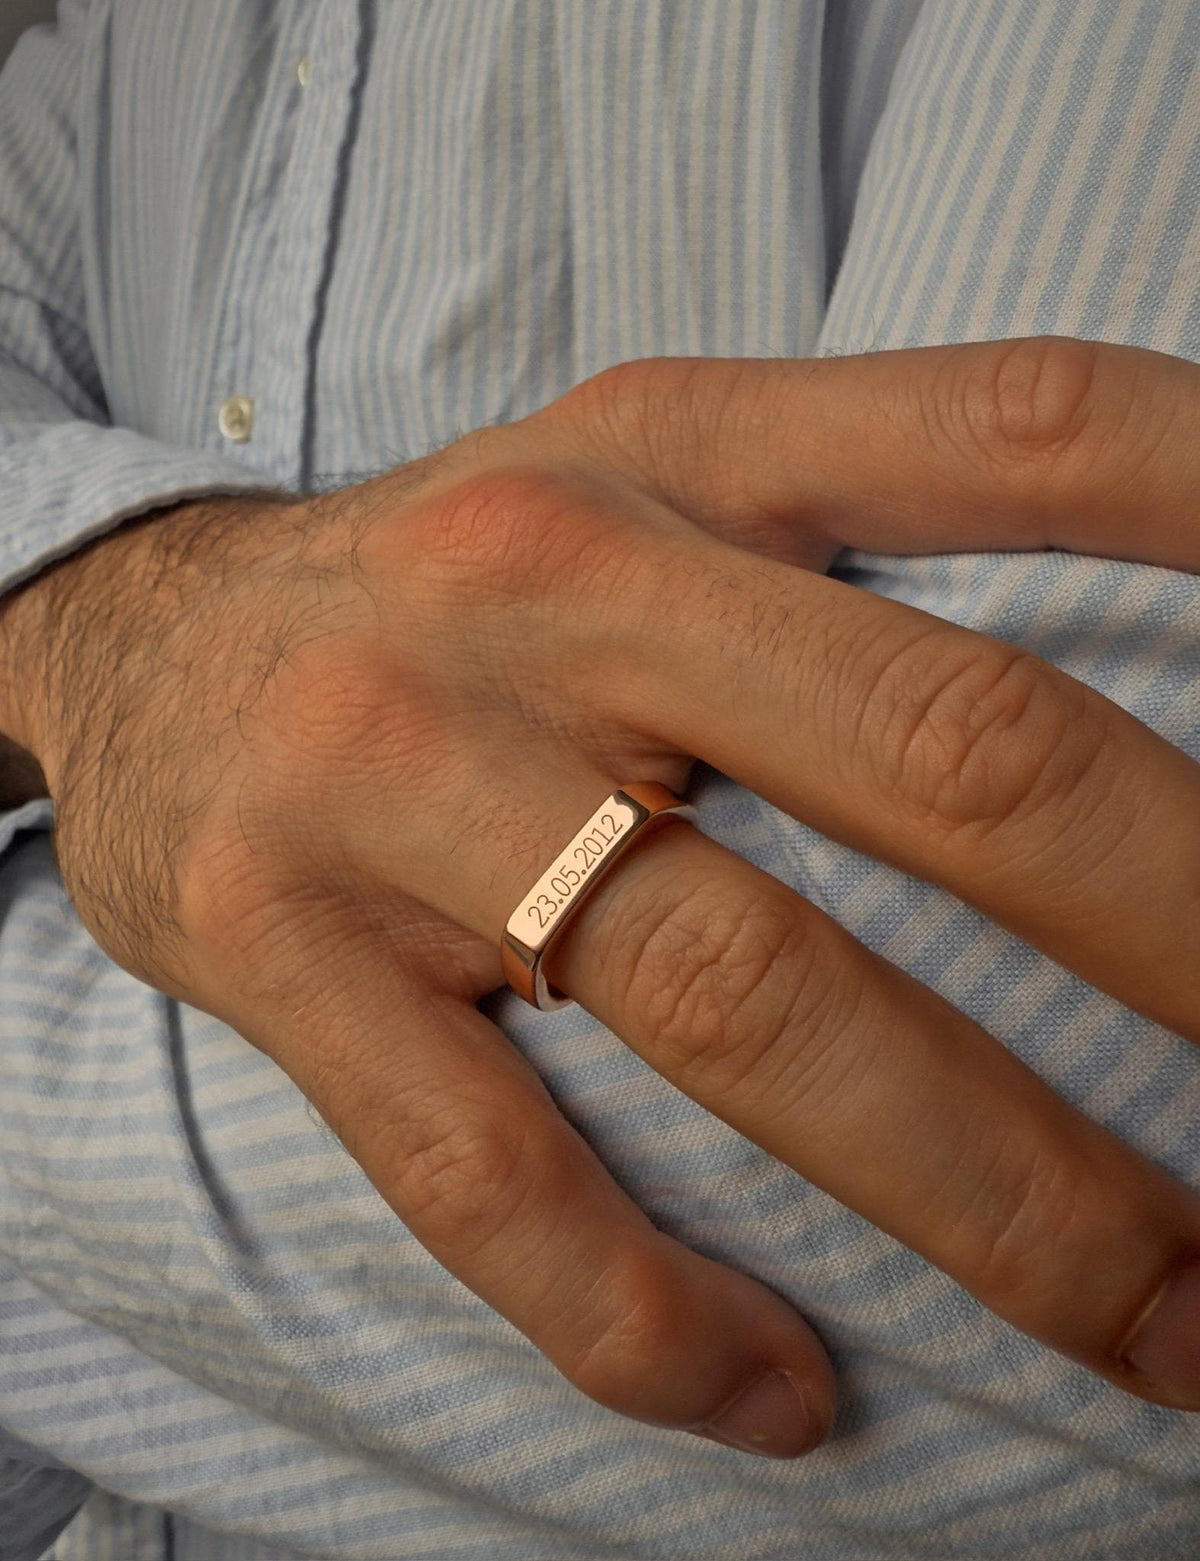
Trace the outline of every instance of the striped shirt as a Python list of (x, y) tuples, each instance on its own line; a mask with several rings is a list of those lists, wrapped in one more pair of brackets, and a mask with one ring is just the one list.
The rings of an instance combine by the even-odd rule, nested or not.
[[(59, 28), (28, 35), (0, 77), (0, 585), (8, 585), (129, 517), (192, 494), (336, 486), (439, 447), (471, 427), (521, 417), (612, 362), (651, 354), (797, 356), (1050, 331), (1138, 344), (1200, 360), (1200, 0), (118, 0), (61, 0)], [(0, 1561), (281, 1561), (658, 1561), (982, 1561), (1002, 1552), (1033, 1561), (1159, 1561), (1200, 1551), (1200, 1420), (1137, 1400), (1003, 1323), (946, 1276), (684, 1098), (578, 1007), (540, 1015), (503, 993), (485, 1004), (618, 1177), (663, 1228), (788, 1295), (821, 1333), (839, 1374), (839, 1420), (820, 1450), (780, 1465), (622, 1419), (583, 1399), (509, 1326), (417, 1246), (284, 1074), (215, 1019), (159, 995), (110, 963), (79, 924), (57, 878), (42, 804), (0, 826)], [(1184, 1180), (1200, 1187), (1200, 1053), (1066, 973), (947, 894), (833, 844), (709, 770), (693, 788), (705, 830), (792, 886), (981, 1023), (1074, 1104)], [(1200, 579), (1159, 569), (1047, 553), (843, 558), (838, 570), (859, 585), (1025, 646), (1105, 693), (1200, 759)]]

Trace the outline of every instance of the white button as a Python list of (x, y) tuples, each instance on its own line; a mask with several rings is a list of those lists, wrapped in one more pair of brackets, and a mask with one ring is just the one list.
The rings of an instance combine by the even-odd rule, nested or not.
[(252, 432), (254, 413), (254, 402), (248, 398), (238, 394), (227, 399), (220, 407), (218, 418), (218, 425), (222, 435), (233, 442), (242, 443), (249, 441)]
[(308, 55), (304, 55), (299, 60), (296, 68), (297, 78), (301, 87), (307, 87), (311, 78), (311, 67), (310, 60)]

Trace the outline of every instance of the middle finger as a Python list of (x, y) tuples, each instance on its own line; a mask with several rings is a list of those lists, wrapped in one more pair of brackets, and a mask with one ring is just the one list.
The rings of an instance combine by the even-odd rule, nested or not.
[[(832, 838), (947, 888), (1110, 995), (1192, 1040), (1200, 1041), (1200, 767), (1114, 703), (1050, 665), (1017, 648), (843, 583), (746, 554), (720, 541), (664, 541), (659, 573), (677, 583), (624, 603), (621, 629), (612, 637), (610, 688), (620, 692), (614, 719), (639, 726), (693, 754)], [(671, 620), (646, 623), (651, 600), (672, 602)]]

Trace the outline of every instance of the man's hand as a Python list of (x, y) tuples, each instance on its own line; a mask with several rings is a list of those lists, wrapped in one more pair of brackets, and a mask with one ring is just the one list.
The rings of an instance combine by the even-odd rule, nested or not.
[[(11, 703), (0, 724), (39, 761), (57, 806), (59, 862), (75, 905), (102, 947), (140, 978), (225, 1020), (277, 1061), (316, 1105), (397, 1213), (439, 1260), (526, 1333), (580, 1389), (622, 1413), (786, 1457), (818, 1443), (832, 1414), (833, 1376), (816, 1336), (780, 1297), (656, 1232), (562, 1119), (533, 1071), (474, 1005), (501, 981), (498, 939), (512, 907), (604, 796), (625, 781), (654, 779), (681, 791), (697, 756), (829, 835), (950, 889), (1122, 1002), (1200, 1042), (1200, 768), (1104, 698), (1017, 649), (831, 580), (822, 573), (843, 544), (897, 552), (1058, 547), (1200, 568), (1200, 368), (1141, 351), (1038, 339), (823, 362), (652, 359), (610, 369), (524, 421), (471, 434), (437, 455), (329, 497), (187, 504), (116, 533), (43, 574), (0, 611)], [(598, 888), (557, 947), (549, 976), (692, 1098), (940, 1267), (1007, 1320), (1135, 1394), (1200, 1408), (1200, 1199), (1063, 1101), (998, 1043), (782, 885), (695, 830), (672, 825), (642, 843)], [(1168, 1278), (1182, 1283), (1152, 1315), (1166, 1330), (1127, 1346)]]

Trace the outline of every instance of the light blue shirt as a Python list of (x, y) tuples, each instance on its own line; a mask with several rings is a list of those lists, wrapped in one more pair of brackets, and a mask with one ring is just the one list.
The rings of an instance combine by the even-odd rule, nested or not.
[[(0, 585), (11, 584), (126, 518), (192, 494), (339, 485), (434, 449), (474, 426), (521, 417), (612, 362), (653, 354), (796, 356), (1057, 330), (1200, 357), (1200, 4), (1192, 0), (172, 0), (63, 0), (59, 31), (30, 34), (0, 78)], [(977, 1561), (1007, 1553), (1031, 1561), (1160, 1561), (1200, 1550), (1200, 1420), (1136, 1400), (1003, 1323), (938, 1271), (676, 1093), (580, 1008), (537, 1015), (506, 994), (487, 1004), (618, 1178), (666, 1230), (775, 1286), (815, 1324), (838, 1368), (840, 1415), (826, 1444), (799, 1463), (773, 1464), (617, 1418), (571, 1389), (524, 1338), (444, 1272), (408, 1235), (286, 1077), (223, 1025), (145, 988), (101, 955), (66, 903), (39, 804), (3, 821), (0, 886), (0, 1561), (125, 1561), (552, 1561)], [(1182, 1178), (1200, 1187), (1200, 1057), (941, 892), (835, 845), (705, 770), (693, 790), (704, 829), (811, 897), (869, 944), (972, 1015), (1080, 1108)], [(1106, 693), (1200, 758), (1200, 580), (1163, 570), (1046, 553), (842, 560), (854, 582), (1029, 647)]]

